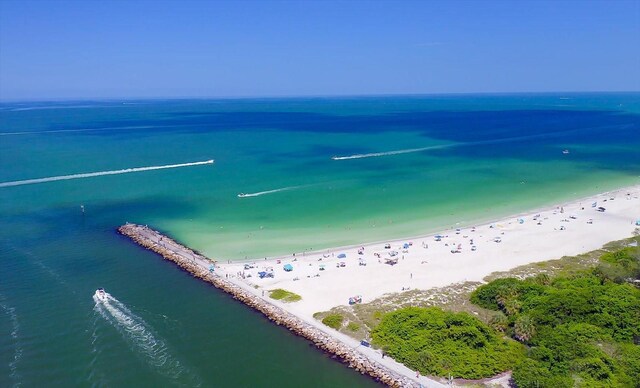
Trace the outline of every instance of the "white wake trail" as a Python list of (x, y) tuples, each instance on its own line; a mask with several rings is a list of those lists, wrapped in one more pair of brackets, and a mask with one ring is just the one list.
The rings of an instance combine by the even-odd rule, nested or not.
[(292, 187), (288, 187), (276, 189), (265, 191), (253, 193), (247, 193), (249, 194), (242, 193), (237, 196), (240, 198), (251, 197), (255, 197), (268, 194), (286, 191), (292, 190), (303, 187), (301, 186), (290, 186)]
[(213, 164), (215, 160), (208, 160), (206, 161), (158, 166), (142, 167), (132, 168), (117, 170), (97, 172), (75, 174), (42, 178), (5, 182), (0, 183), (0, 187), (7, 187), (43, 183), (64, 180), (78, 179), (109, 175), (114, 175), (139, 172), (155, 170), (167, 169)]
[(160, 126), (126, 126), (122, 127), (114, 127), (92, 128), (66, 129), (53, 130), (33, 131), (9, 132), (0, 132), (0, 136), (15, 136), (28, 135), (49, 134), (62, 133), (85, 132), (94, 132), (114, 130), (139, 129), (143, 129), (160, 128)]
[(335, 160), (345, 160), (365, 158), (386, 156), (427, 151), (428, 150), (439, 149), (451, 147), (458, 144), (448, 144), (446, 145), (441, 145), (425, 147), (410, 149), (397, 150), (393, 151), (372, 153), (362, 154), (358, 154), (346, 156), (335, 156), (330, 159)]
[[(561, 131), (553, 133), (546, 133), (531, 135), (476, 141), (472, 142), (447, 144), (409, 149), (397, 150), (393, 151), (372, 153), (351, 155), (347, 156), (333, 156), (331, 160), (345, 160), (366, 158), (387, 156), (411, 153), (440, 149), (469, 146), (487, 145), (504, 143), (517, 141), (556, 137), (583, 130), (585, 129), (570, 129), (572, 130)], [(600, 128), (598, 127), (586, 128), (589, 129)]]
[(135, 314), (122, 303), (106, 292), (107, 300), (102, 302), (95, 294), (93, 298), (96, 303), (94, 309), (107, 321), (115, 327), (132, 346), (132, 350), (136, 351), (143, 355), (148, 364), (165, 376), (173, 379), (182, 381), (187, 380), (190, 385), (198, 386), (201, 385), (200, 379), (183, 366), (178, 360), (173, 357), (164, 341), (154, 335), (152, 328), (140, 317)]
[[(9, 364), (10, 373), (9, 377), (14, 381), (14, 387), (19, 387), (21, 384), (21, 376), (18, 370), (18, 366), (23, 354), (22, 344), (20, 338), (20, 326), (17, 315), (14, 308), (4, 303), (0, 303), (0, 307), (8, 316), (11, 322), (12, 330), (10, 334), (12, 341), (14, 344), (14, 352), (12, 361)], [(0, 300), (4, 300), (4, 296), (0, 295)]]

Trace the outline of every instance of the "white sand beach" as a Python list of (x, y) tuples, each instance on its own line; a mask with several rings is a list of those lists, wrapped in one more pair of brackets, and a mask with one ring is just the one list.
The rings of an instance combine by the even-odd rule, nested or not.
[[(282, 305), (289, 311), (301, 317), (312, 320), (312, 314), (340, 305), (347, 305), (350, 297), (360, 296), (365, 303), (388, 293), (394, 293), (409, 289), (429, 289), (466, 281), (480, 281), (492, 272), (508, 270), (521, 265), (560, 258), (567, 255), (574, 255), (597, 249), (608, 242), (630, 237), (636, 228), (635, 222), (640, 219), (640, 186), (633, 186), (587, 198), (473, 227), (443, 231), (438, 234), (342, 249), (338, 248), (282, 258), (247, 262), (218, 263), (218, 271), (232, 279), (261, 290), (282, 288), (302, 295), (302, 301)], [(273, 277), (260, 278), (259, 272), (273, 272)], [(289, 263), (293, 269), (289, 272), (283, 269)], [(389, 264), (389, 260), (396, 260), (396, 264)]]

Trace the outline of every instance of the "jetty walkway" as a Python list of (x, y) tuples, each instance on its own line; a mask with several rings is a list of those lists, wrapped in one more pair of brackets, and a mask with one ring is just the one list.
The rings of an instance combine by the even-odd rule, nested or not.
[[(229, 294), (235, 299), (260, 312), (273, 322), (314, 343), (316, 347), (332, 355), (350, 367), (382, 383), (392, 387), (423, 387), (424, 385), (409, 377), (391, 369), (372, 359), (357, 349), (327, 333), (321, 329), (286, 311), (256, 294), (256, 290), (251, 290), (219, 275), (215, 271), (215, 261), (210, 259), (203, 255), (144, 225), (128, 223), (118, 228), (119, 233), (128, 237), (139, 245), (160, 255), (165, 259), (171, 261), (195, 277), (211, 284), (217, 288)], [(441, 387), (445, 385), (432, 380), (426, 386)]]

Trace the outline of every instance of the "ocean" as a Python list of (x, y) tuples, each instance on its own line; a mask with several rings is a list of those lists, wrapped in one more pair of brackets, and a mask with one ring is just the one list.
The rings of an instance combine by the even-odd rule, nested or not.
[[(375, 383), (348, 369), (251, 310), (118, 235), (114, 229), (126, 221), (149, 225), (218, 260), (244, 260), (424, 234), (460, 225), (468, 225), (640, 182), (640, 93), (564, 94), (394, 96), (325, 98), (27, 102), (0, 104), (0, 327), (6, 335), (0, 336), (0, 386), (369, 386)], [(97, 287), (104, 287), (116, 300), (108, 311), (95, 305), (92, 296)]]

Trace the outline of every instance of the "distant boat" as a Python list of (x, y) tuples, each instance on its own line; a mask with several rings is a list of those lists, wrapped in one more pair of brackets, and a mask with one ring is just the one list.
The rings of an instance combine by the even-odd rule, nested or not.
[(107, 294), (103, 288), (98, 288), (95, 293), (94, 295), (97, 299), (99, 301), (104, 303), (108, 302), (108, 298)]
[(334, 160), (338, 160), (341, 159), (337, 156), (332, 156), (331, 159)]
[(247, 196), (247, 194), (241, 193), (237, 195), (239, 198), (242, 198)]
[(564, 154), (568, 154), (571, 152), (567, 149), (566, 149), (561, 152)]

